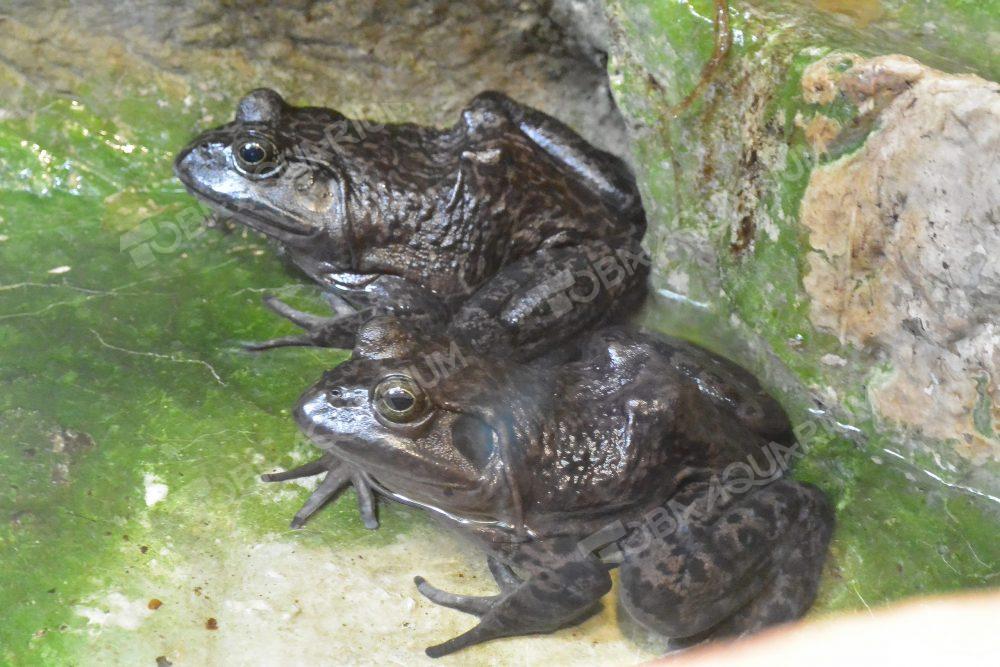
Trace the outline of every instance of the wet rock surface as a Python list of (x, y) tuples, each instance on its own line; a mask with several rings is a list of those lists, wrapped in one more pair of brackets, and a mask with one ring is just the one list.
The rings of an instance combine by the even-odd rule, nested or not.
[[(1000, 457), (1000, 283), (1000, 211), (1000, 86), (974, 76), (946, 75), (905, 57), (891, 56), (870, 59), (833, 54), (810, 66), (803, 78), (803, 95), (821, 102), (844, 94), (875, 127), (858, 152), (813, 171), (802, 202), (801, 222), (810, 231), (809, 269), (803, 283), (811, 299), (810, 317), (820, 328), (853, 345), (876, 352), (888, 361), (889, 369), (869, 376), (869, 395), (879, 416), (934, 438), (954, 442), (955, 451), (979, 464)], [(837, 139), (838, 131), (823, 143)], [(837, 72), (847, 62), (849, 70)]]
[[(110, 67), (109, 77), (128, 76), (130, 68), (149, 68), (170, 80), (179, 95), (235, 96), (248, 86), (273, 86), (295, 103), (333, 106), (353, 117), (450, 125), (465, 102), (481, 90), (497, 89), (566, 121), (595, 144), (620, 155), (627, 151), (623, 127), (612, 102), (601, 65), (547, 15), (547, 3), (486, 0), (459, 3), (440, 0), (250, 3), (243, 5), (213, 2), (173, 3), (145, 0), (136, 3), (96, 2), (75, 4), (68, 10), (63, 2), (8, 2), (3, 16), (8, 37), (0, 47), (0, 77), (23, 88), (74, 92), (99, 69)], [(16, 112), (18, 95), (5, 102)]]
[[(752, 1), (739, 5), (709, 0), (678, 3), (614, 0), (606, 4), (610, 33), (609, 76), (629, 131), (635, 167), (649, 218), (655, 300), (645, 315), (647, 323), (724, 351), (754, 369), (791, 412), (807, 455), (796, 462), (796, 476), (816, 482), (837, 500), (839, 526), (820, 609), (853, 608), (933, 589), (950, 576), (961, 586), (991, 585), (1000, 567), (994, 536), (1000, 511), (1000, 464), (996, 451), (997, 301), (995, 267), (983, 257), (996, 255), (997, 181), (996, 61), (980, 48), (998, 38), (997, 19), (961, 2), (912, 3)], [(953, 567), (963, 547), (972, 559), (964, 566)], [(973, 24), (981, 26), (983, 43), (969, 38)], [(958, 505), (970, 510), (964, 520), (952, 512)]]

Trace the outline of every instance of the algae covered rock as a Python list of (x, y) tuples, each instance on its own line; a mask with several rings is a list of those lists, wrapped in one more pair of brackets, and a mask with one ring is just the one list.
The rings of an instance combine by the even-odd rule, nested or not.
[[(905, 48), (907, 29), (919, 17), (891, 3), (825, 3), (797, 8), (771, 2), (715, 3), (608, 2), (607, 17), (612, 33), (611, 81), (632, 135), (635, 162), (653, 221), (652, 246), (660, 294), (682, 297), (728, 319), (753, 342), (765, 368), (779, 361), (792, 402), (807, 403), (892, 444), (893, 451), (987, 494), (1000, 494), (996, 463), (1000, 462), (1000, 358), (998, 269), (1000, 198), (1000, 86), (972, 73), (947, 74), (904, 55), (878, 54), (872, 39), (892, 23), (895, 36), (883, 46)], [(936, 30), (963, 33), (962, 6), (944, 2)], [(938, 61), (952, 63), (979, 53), (959, 40), (935, 54)], [(986, 24), (986, 40), (996, 40), (996, 21)], [(864, 56), (845, 50), (849, 45), (872, 55)], [(986, 73), (988, 61), (969, 64)], [(924, 43), (912, 51), (927, 54)]]
[(998, 283), (1000, 118), (995, 51), (1000, 29), (995, 3), (812, 2), (610, 0), (604, 4), (611, 86), (628, 128), (633, 161), (650, 221), (647, 244), (652, 254), (655, 298), (645, 322), (721, 350), (753, 367), (792, 412), (805, 455), (797, 461), (796, 474), (816, 482), (838, 498), (838, 531), (820, 609), (857, 608), (915, 593), (994, 584), (1000, 555), (997, 539), (1000, 492)]
[[(812, 64), (803, 75), (803, 98), (819, 102), (843, 96), (858, 109), (857, 123), (869, 115), (875, 128), (858, 151), (813, 170), (801, 204), (800, 222), (809, 230), (808, 270), (803, 282), (810, 299), (810, 318), (818, 328), (836, 335), (841, 343), (883, 354), (889, 368), (868, 374), (868, 396), (880, 418), (952, 444), (957, 453), (977, 464), (1000, 458), (1000, 263), (1000, 94), (1000, 86), (972, 75), (947, 75), (901, 56), (870, 58), (834, 54)], [(842, 128), (812, 145), (820, 153), (850, 130)], [(810, 123), (826, 117), (818, 111)]]

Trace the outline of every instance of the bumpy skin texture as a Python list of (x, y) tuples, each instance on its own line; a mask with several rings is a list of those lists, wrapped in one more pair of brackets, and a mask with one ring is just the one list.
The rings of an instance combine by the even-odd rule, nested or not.
[(358, 325), (373, 314), (396, 314), (428, 328), (447, 326), (455, 336), (477, 350), (504, 348), (519, 358), (536, 357), (583, 332), (631, 311), (644, 297), (649, 263), (640, 245), (646, 222), (634, 179), (622, 161), (591, 146), (561, 122), (492, 91), (475, 96), (453, 127), (441, 130), (409, 124), (383, 125), (351, 120), (330, 109), (289, 106), (274, 90), (258, 89), (241, 100), (234, 121), (200, 135), (176, 157), (175, 173), (191, 192), (246, 225), (275, 239), (297, 266), (331, 293), (337, 316), (328, 319), (300, 313), (271, 298), (268, 305), (306, 330), (305, 334), (259, 344), (258, 349), (288, 345), (352, 347)]
[(376, 318), (361, 328), (352, 358), (327, 374), (301, 397), (294, 416), (305, 432), (325, 453), (319, 464), (290, 475), (330, 470), (328, 480), (307, 505), (310, 514), (354, 478), (368, 526), (374, 524), (374, 494), (424, 508), (450, 526), (476, 538), (483, 548), (501, 591), (495, 596), (475, 597), (446, 593), (417, 578), (418, 590), (434, 602), (479, 616), (476, 628), (427, 651), (435, 657), (496, 637), (552, 631), (585, 618), (610, 588), (609, 567), (621, 566), (621, 605), (640, 623), (673, 638), (690, 641), (747, 632), (802, 616), (813, 600), (834, 521), (830, 506), (822, 492), (782, 476), (794, 441), (785, 413), (744, 369), (689, 343), (612, 326), (592, 334), (575, 359), (551, 365), (517, 363), (508, 358), (475, 354), (444, 338), (426, 338), (395, 318)]

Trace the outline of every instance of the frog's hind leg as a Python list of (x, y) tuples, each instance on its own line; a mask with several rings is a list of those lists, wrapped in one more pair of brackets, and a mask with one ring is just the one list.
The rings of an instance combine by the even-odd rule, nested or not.
[[(644, 228), (645, 219), (637, 186), (629, 168), (621, 159), (590, 144), (577, 133), (559, 120), (519, 103), (502, 93), (487, 91), (478, 95), (470, 102), (468, 111), (486, 109), (505, 115), (526, 136), (540, 148), (599, 192), (627, 217), (633, 217)], [(466, 113), (466, 123), (473, 122), (481, 116), (475, 113)], [(473, 126), (472, 131), (479, 129)]]
[(580, 557), (576, 551), (576, 540), (565, 539), (555, 546), (546, 545), (544, 555), (521, 564), (525, 569), (525, 579), (518, 578), (510, 569), (495, 559), (488, 562), (501, 590), (499, 594), (488, 596), (469, 596), (452, 594), (430, 585), (421, 577), (414, 578), (419, 592), (434, 603), (477, 616), (480, 622), (473, 628), (445, 642), (428, 648), (426, 652), (429, 657), (436, 658), (476, 644), (502, 637), (551, 632), (579, 621), (586, 617), (612, 585), (606, 567), (598, 561)]
[(579, 332), (625, 316), (645, 299), (649, 259), (635, 239), (621, 238), (613, 241), (593, 241), (577, 245), (542, 249), (507, 265), (463, 303), (449, 322), (449, 333), (479, 351), (509, 350), (516, 358), (529, 359), (557, 348), (572, 348)]
[(681, 503), (693, 510), (675, 529), (657, 537), (649, 530), (634, 548), (627, 545), (621, 570), (620, 603), (633, 619), (645, 627), (687, 645), (706, 639), (754, 631), (766, 626), (799, 618), (812, 603), (833, 525), (833, 515), (826, 497), (814, 488), (783, 479), (755, 489), (712, 512), (696, 513), (697, 505)]
[(799, 618), (809, 609), (815, 597), (834, 523), (833, 511), (826, 497), (817, 489), (808, 485), (789, 483), (803, 499), (798, 525), (787, 538), (780, 551), (780, 560), (775, 563), (776, 572), (756, 597), (711, 630), (708, 638), (722, 638), (754, 633), (769, 626)]

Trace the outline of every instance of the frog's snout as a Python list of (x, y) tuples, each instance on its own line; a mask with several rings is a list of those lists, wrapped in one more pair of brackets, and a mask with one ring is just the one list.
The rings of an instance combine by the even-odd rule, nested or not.
[(189, 189), (197, 193), (218, 190), (229, 171), (229, 152), (233, 137), (232, 131), (226, 127), (205, 132), (195, 138), (187, 145), (179, 151), (173, 162), (173, 170), (178, 179)]
[(310, 389), (301, 397), (294, 407), (292, 413), (295, 422), (308, 432), (311, 427), (314, 427), (322, 410), (328, 409), (323, 392), (318, 392), (314, 389)]
[(203, 189), (199, 175), (204, 172), (207, 162), (207, 147), (200, 143), (195, 142), (182, 149), (175, 159), (173, 165), (174, 174), (187, 189), (197, 192)]
[(294, 420), (309, 438), (318, 444), (337, 422), (338, 412), (338, 407), (331, 403), (330, 390), (319, 383), (306, 391), (300, 398), (292, 410)]

